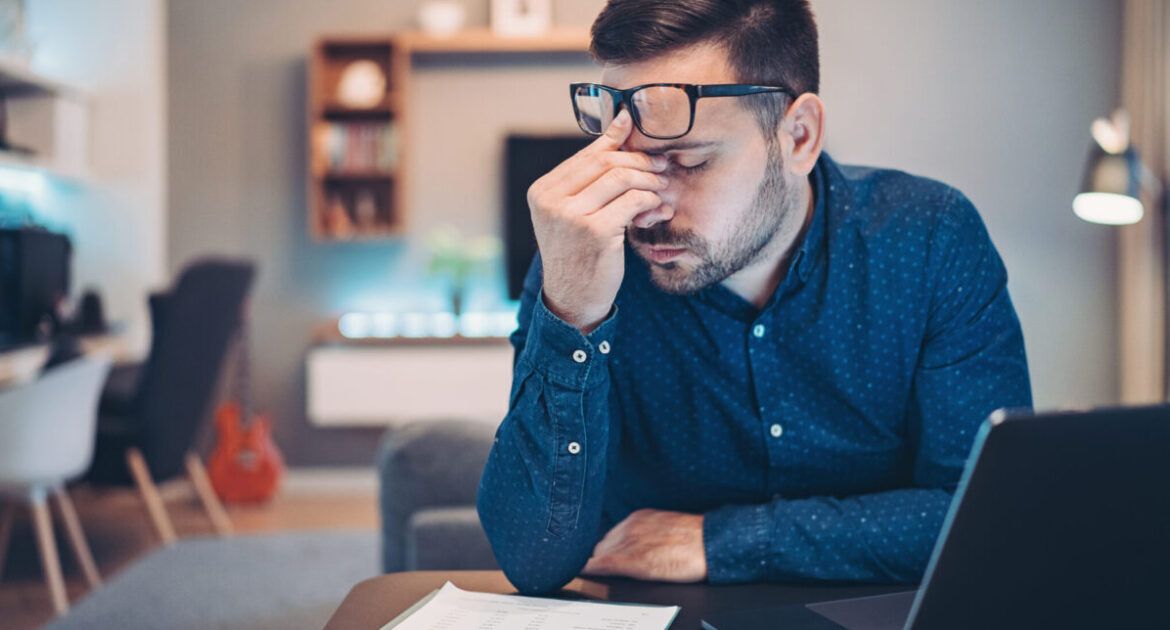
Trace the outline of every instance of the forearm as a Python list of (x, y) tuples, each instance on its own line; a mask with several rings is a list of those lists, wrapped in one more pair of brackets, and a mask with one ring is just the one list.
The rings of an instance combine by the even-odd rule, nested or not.
[(517, 360), (509, 414), (501, 424), (481, 480), (477, 504), (480, 517), (497, 559), (508, 578), (522, 593), (537, 593), (555, 590), (576, 576), (587, 560), (600, 535), (600, 519), (609, 435), (609, 380), (605, 354), (597, 348), (612, 329), (608, 321), (587, 337), (568, 329), (548, 311), (538, 306), (523, 350)]
[(704, 545), (708, 566), (708, 580), (713, 583), (759, 581), (810, 580), (914, 583), (921, 580), (953, 495), (944, 489), (908, 488), (842, 498), (816, 497), (792, 500), (780, 498), (764, 504), (724, 506), (704, 516)]

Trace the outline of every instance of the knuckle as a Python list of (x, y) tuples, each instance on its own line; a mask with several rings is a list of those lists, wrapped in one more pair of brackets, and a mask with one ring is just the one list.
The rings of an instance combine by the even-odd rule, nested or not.
[(530, 206), (539, 205), (544, 201), (544, 178), (540, 178), (527, 189), (526, 197)]
[(630, 169), (618, 167), (612, 170), (612, 177), (624, 186), (629, 187), (637, 183), (635, 172)]
[(596, 229), (595, 223), (585, 216), (579, 215), (570, 215), (565, 222), (568, 227), (579, 233), (589, 233)]
[(595, 156), (598, 166), (603, 168), (610, 169), (617, 167), (620, 163), (620, 153), (615, 151), (605, 151), (599, 153)]
[(586, 222), (584, 221), (577, 227), (584, 233), (593, 238), (600, 238), (604, 236), (605, 232), (605, 226), (600, 222), (590, 221)]

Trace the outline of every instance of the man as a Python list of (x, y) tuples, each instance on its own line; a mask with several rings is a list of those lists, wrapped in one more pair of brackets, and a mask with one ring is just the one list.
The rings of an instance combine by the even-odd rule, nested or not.
[(1022, 333), (1006, 288), (1006, 271), (974, 207), (961, 193), (941, 183), (893, 171), (840, 166), (822, 153), (825, 113), (820, 99), (817, 30), (806, 0), (611, 0), (593, 24), (592, 52), (603, 65), (601, 84), (574, 85), (573, 99), (580, 126), (598, 139), (535, 183), (528, 195), (540, 253), (529, 272), (521, 304), (509, 413), (500, 426), (479, 487), (478, 512), (504, 573), (522, 593), (556, 590), (580, 573), (670, 581), (846, 580), (911, 583), (921, 578), (979, 424), (998, 407), (1031, 407), (1031, 396)]

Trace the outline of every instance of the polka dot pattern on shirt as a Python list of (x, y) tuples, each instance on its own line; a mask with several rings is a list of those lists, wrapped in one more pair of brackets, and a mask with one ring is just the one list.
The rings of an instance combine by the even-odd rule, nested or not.
[[(645, 264), (627, 249), (627, 274), (610, 319), (587, 337), (555, 319), (539, 301), (540, 259), (529, 274), (516, 336), (517, 370), (511, 411), (501, 426), (479, 491), (480, 514), (499, 561), (514, 583), (535, 592), (574, 577), (604, 532), (636, 509), (647, 507), (704, 514), (704, 543), (711, 582), (795, 579), (913, 582), (921, 577), (980, 422), (998, 407), (1030, 407), (1031, 397), (1022, 333), (1006, 288), (1007, 273), (974, 206), (961, 193), (938, 182), (896, 171), (840, 166), (824, 154), (811, 178), (817, 195), (813, 219), (781, 286), (761, 310), (719, 284), (689, 296), (666, 295), (651, 284)], [(569, 454), (566, 440), (580, 441), (580, 455)]]

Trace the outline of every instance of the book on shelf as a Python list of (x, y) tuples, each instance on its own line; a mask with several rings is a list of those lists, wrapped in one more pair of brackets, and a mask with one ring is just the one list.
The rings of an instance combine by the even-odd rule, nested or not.
[(314, 140), (319, 163), (329, 172), (342, 173), (370, 173), (374, 172), (389, 173), (397, 167), (398, 147), (398, 136), (394, 122), (326, 122), (317, 128)]

